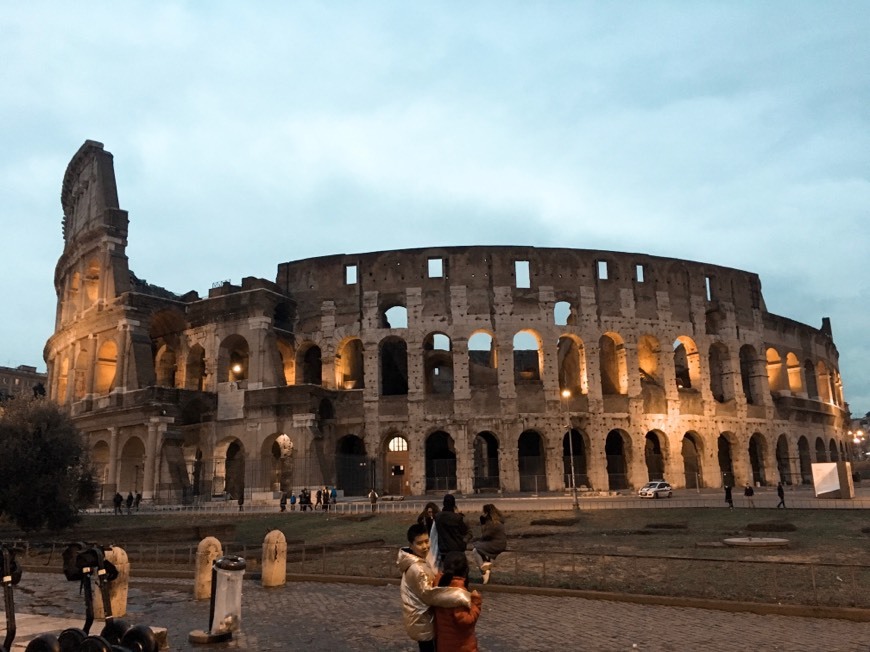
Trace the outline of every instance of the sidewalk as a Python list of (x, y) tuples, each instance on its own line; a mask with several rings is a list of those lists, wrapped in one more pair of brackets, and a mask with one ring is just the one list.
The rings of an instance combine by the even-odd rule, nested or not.
[[(811, 649), (839, 652), (866, 651), (870, 645), (870, 624), (838, 620), (725, 612), (683, 607), (655, 606), (579, 598), (496, 592), (483, 587), (483, 610), (477, 629), (481, 650), (494, 652), (547, 651), (558, 649), (581, 649), (593, 652), (729, 650), (737, 645), (756, 651), (796, 652)], [(298, 650), (309, 652), (331, 652), (354, 650), (414, 651), (418, 648), (403, 632), (398, 587), (341, 583), (292, 582), (282, 587), (265, 589), (255, 580), (243, 581), (242, 633), (226, 645), (194, 646), (186, 638), (191, 630), (207, 628), (209, 602), (192, 600), (192, 580), (132, 579), (126, 618), (130, 623), (168, 627), (170, 649), (178, 651), (229, 649), (256, 652)], [(28, 573), (14, 593), (20, 626), (24, 613), (71, 620), (65, 622), (80, 627), (84, 620), (84, 606), (76, 584), (54, 574)], [(92, 629), (97, 634), (103, 625), (97, 620)], [(23, 635), (17, 636), (16, 644), (26, 645)]]

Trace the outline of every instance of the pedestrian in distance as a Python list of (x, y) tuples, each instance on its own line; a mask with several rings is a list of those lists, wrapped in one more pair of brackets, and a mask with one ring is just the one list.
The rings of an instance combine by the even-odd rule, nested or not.
[(322, 492), (322, 509), (325, 511), (329, 511), (330, 501), (330, 494), (328, 486), (324, 486)]
[[(449, 608), (438, 606), (434, 607), (436, 652), (477, 652), (478, 648), (475, 627), (480, 615), (482, 599), (478, 591), (469, 592), (470, 606)], [(461, 552), (451, 552), (444, 559), (444, 572), (436, 577), (437, 587), (454, 587), (468, 591), (468, 578), (469, 566), (465, 554)]]
[(122, 515), (122, 509), (123, 499), (122, 495), (117, 491), (113, 498), (114, 514), (118, 515)]
[(426, 560), (429, 549), (429, 537), (424, 525), (415, 523), (407, 529), (407, 538), (409, 545), (399, 550), (397, 563), (402, 576), (400, 588), (404, 626), (410, 638), (418, 643), (420, 652), (436, 652), (434, 621), (432, 606), (451, 608), (458, 607), (471, 608), (471, 597), (466, 589), (459, 587), (435, 587), (434, 582), (435, 575), (434, 570)]
[(129, 492), (125, 502), (126, 502), (127, 513), (131, 515), (134, 500), (134, 496), (133, 496), (132, 492)]
[(747, 482), (744, 489), (744, 496), (746, 499), (747, 507), (751, 508), (755, 508), (754, 501), (754, 490), (751, 485)]
[(782, 482), (780, 481), (777, 486), (777, 493), (779, 500), (778, 505), (777, 503), (777, 508), (786, 508), (785, 502), (784, 489)]
[(280, 512), (286, 512), (288, 497), (287, 499), (287, 494), (286, 492), (282, 492), (279, 502), (280, 510)]
[(135, 511), (139, 512), (139, 507), (142, 500), (142, 496), (141, 492), (137, 492), (135, 495), (134, 500), (134, 507)]
[(729, 509), (733, 510), (734, 506), (732, 492), (732, 487), (729, 485), (725, 485), (724, 489), (725, 493), (725, 502), (729, 505)]
[(337, 490), (334, 486), (331, 488), (330, 495), (330, 502), (333, 506), (337, 504)]
[(289, 502), (290, 500), (290, 507), (291, 511), (295, 511), (296, 507), (297, 499), (295, 493), (291, 492)]
[(372, 488), (368, 495), (370, 501), (372, 514), (377, 511), (377, 503), (379, 496), (375, 489)]
[(321, 489), (317, 489), (315, 496), (315, 502), (314, 509), (323, 508), (323, 504), (322, 499), (323, 493)]

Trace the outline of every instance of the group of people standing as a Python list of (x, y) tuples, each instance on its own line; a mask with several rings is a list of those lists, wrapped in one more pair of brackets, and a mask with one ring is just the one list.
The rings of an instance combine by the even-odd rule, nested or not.
[[(755, 492), (751, 484), (747, 482), (744, 487), (743, 495), (748, 508), (755, 508), (755, 503), (754, 498)], [(785, 508), (785, 492), (782, 482), (778, 482), (776, 491), (778, 500), (777, 508)], [(725, 494), (725, 501), (730, 509), (734, 510), (733, 490), (731, 486), (726, 484), (724, 488)]]
[(113, 498), (114, 515), (123, 514), (123, 509), (126, 504), (126, 510), (129, 515), (133, 510), (138, 511), (142, 499), (142, 495), (139, 491), (134, 496), (132, 492), (129, 492), (125, 500), (119, 492), (116, 492)]
[(324, 486), (322, 489), (317, 489), (314, 495), (314, 502), (312, 502), (312, 494), (308, 488), (301, 489), (298, 497), (291, 491), (288, 497), (288, 492), (282, 492), (279, 502), (280, 511), (283, 512), (287, 511), (288, 501), (291, 511), (295, 511), (298, 502), (301, 511), (312, 511), (320, 509), (325, 512), (330, 510), (330, 506), (337, 504), (337, 491), (335, 487)]
[(469, 591), (469, 566), (466, 550), (470, 542), (473, 557), (480, 570), (483, 583), (488, 583), (494, 560), (507, 546), (503, 515), (494, 504), (484, 504), (480, 517), (481, 535), (476, 539), (462, 512), (457, 511), (455, 496), (446, 494), (441, 509), (433, 502), (427, 504), (417, 520), (407, 531), (408, 547), (400, 549), (397, 562), (402, 573), (401, 594), (406, 631), (423, 652), (473, 652), (478, 649), (475, 629), (483, 599), (478, 591)]

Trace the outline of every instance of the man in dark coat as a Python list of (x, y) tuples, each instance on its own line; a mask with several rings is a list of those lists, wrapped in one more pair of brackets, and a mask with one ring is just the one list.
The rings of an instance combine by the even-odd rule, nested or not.
[(471, 531), (462, 513), (456, 511), (455, 497), (451, 494), (446, 494), (443, 500), (443, 509), (435, 515), (435, 525), (438, 543), (439, 564), (448, 552), (464, 552), (472, 535)]

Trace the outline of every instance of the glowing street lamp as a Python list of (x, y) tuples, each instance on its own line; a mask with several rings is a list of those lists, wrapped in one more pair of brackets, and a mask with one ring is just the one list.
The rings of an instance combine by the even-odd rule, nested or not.
[(569, 415), (566, 406), (568, 400), (571, 396), (571, 391), (567, 389), (563, 389), (561, 393), (561, 404), (563, 413), (567, 427), (567, 432), (569, 448), (571, 479), (571, 484), (573, 500), (573, 509), (579, 509), (575, 472), (573, 441), (573, 435)]

